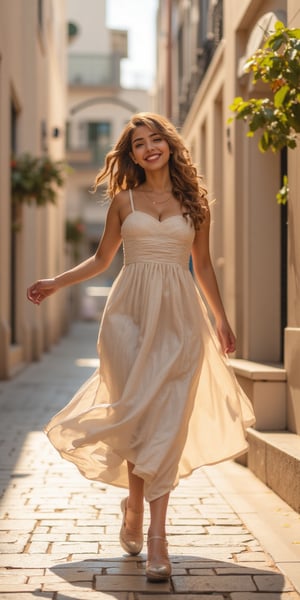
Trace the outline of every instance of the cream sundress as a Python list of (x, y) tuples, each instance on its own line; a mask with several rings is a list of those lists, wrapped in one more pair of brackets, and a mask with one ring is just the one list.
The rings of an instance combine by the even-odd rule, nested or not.
[(249, 400), (237, 383), (233, 372), (220, 350), (220, 346), (189, 268), (189, 259), (195, 232), (192, 223), (179, 214), (159, 221), (149, 214), (135, 209), (130, 189), (131, 212), (121, 225), (124, 251), (124, 265), (113, 285), (101, 321), (98, 340), (100, 366), (79, 390), (67, 406), (54, 416), (45, 429), (51, 442), (64, 458), (74, 463), (85, 477), (122, 487), (128, 487), (126, 460), (135, 464), (134, 473), (144, 479), (146, 500), (151, 501), (171, 490), (181, 477), (187, 476), (196, 468), (228, 459), (243, 453), (247, 448), (245, 429), (254, 423), (253, 410)]

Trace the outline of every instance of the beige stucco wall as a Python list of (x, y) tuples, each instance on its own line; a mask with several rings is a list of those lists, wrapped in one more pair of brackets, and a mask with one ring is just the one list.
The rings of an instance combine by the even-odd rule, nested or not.
[(280, 214), (275, 198), (279, 185), (279, 157), (271, 154), (261, 155), (255, 142), (246, 138), (246, 130), (242, 123), (227, 123), (230, 114), (229, 106), (236, 95), (248, 96), (249, 78), (239, 80), (237, 72), (238, 59), (243, 56), (250, 33), (261, 15), (271, 9), (273, 4), (284, 9), (284, 2), (264, 2), (262, 6), (246, 0), (237, 5), (232, 2), (224, 2), (224, 39), (219, 45), (198, 91), (183, 127), (183, 134), (189, 145), (193, 148), (194, 158), (205, 175), (211, 198), (215, 200), (212, 206), (213, 219), (211, 249), (224, 301), (231, 321), (238, 334), (238, 355), (244, 358), (257, 361), (278, 362), (280, 358), (280, 260), (279, 254)]
[[(64, 207), (63, 192), (59, 192), (58, 205), (41, 208), (21, 206), (21, 228), (16, 240), (17, 263), (15, 316), (16, 320), (16, 337), (12, 345), (11, 332), (11, 251), (10, 183), (11, 127), (10, 111), (12, 101), (17, 112), (16, 154), (27, 152), (37, 156), (48, 154), (55, 160), (64, 157), (65, 87), (65, 59), (66, 27), (65, 2), (45, 0), (43, 4), (43, 27), (38, 24), (38, 3), (32, 0), (25, 3), (21, 0), (3, 0), (0, 4), (0, 118), (1, 139), (0, 144), (1, 197), (0, 206), (0, 257), (1, 275), (0, 298), (0, 377), (8, 377), (26, 361), (39, 358), (41, 352), (58, 339), (64, 329), (65, 311), (63, 297), (51, 298), (47, 305), (36, 308), (28, 303), (25, 296), (26, 288), (35, 278), (51, 275), (64, 267), (63, 227)], [(57, 139), (52, 134), (54, 126), (61, 132)], [(46, 127), (46, 137), (41, 136), (42, 121)]]

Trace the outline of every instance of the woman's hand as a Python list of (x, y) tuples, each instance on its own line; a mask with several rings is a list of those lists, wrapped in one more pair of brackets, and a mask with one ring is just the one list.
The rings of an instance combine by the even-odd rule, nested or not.
[(51, 295), (58, 290), (58, 285), (54, 277), (50, 279), (46, 279), (38, 280), (27, 289), (27, 298), (33, 303), (38, 305), (46, 298)]
[(217, 333), (221, 346), (222, 350), (224, 354), (228, 354), (234, 352), (236, 348), (236, 338), (228, 322), (226, 320), (220, 322), (217, 326)]

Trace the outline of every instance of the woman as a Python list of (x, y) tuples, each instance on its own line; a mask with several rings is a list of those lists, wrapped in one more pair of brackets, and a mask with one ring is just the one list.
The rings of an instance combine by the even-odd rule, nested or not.
[[(239, 455), (246, 450), (245, 428), (254, 422), (251, 405), (237, 383), (224, 355), (235, 350), (235, 337), (227, 320), (209, 253), (210, 218), (205, 189), (200, 184), (196, 169), (179, 134), (167, 119), (151, 113), (140, 113), (131, 118), (95, 180), (95, 189), (107, 180), (110, 203), (103, 235), (95, 255), (68, 271), (50, 279), (39, 280), (28, 289), (28, 299), (37, 304), (59, 289), (94, 277), (108, 268), (122, 241), (124, 245), (124, 265), (112, 288), (101, 322), (98, 341), (100, 368), (82, 387), (68, 405), (50, 421), (46, 428), (50, 440), (64, 458), (74, 462), (85, 477), (129, 488), (129, 495), (121, 503), (123, 521), (120, 533), (121, 546), (130, 554), (137, 555), (143, 547), (143, 509), (144, 497), (150, 504), (150, 520), (146, 574), (150, 581), (168, 579), (172, 573), (167, 550), (165, 523), (170, 490), (183, 478), (202, 465), (215, 463)], [(194, 272), (215, 320), (216, 336), (188, 267), (192, 253)]]

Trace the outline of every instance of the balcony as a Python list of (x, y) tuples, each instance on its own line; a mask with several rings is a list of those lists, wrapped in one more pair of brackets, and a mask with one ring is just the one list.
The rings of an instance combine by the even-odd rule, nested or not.
[(69, 165), (77, 171), (88, 170), (92, 168), (100, 168), (104, 165), (104, 161), (107, 153), (111, 150), (111, 145), (107, 144), (100, 146), (94, 143), (90, 143), (87, 147), (81, 148), (67, 147), (66, 154), (66, 158)]
[(82, 54), (71, 54), (68, 58), (68, 82), (69, 86), (91, 87), (97, 87), (120, 88), (120, 56), (116, 54), (104, 55)]

